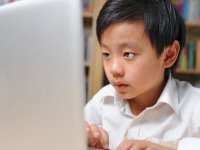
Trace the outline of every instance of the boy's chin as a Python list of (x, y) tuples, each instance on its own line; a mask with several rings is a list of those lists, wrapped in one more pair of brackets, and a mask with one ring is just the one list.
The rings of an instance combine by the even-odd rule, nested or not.
[(127, 93), (119, 93), (120, 97), (125, 100), (130, 100), (135, 98), (131, 95)]

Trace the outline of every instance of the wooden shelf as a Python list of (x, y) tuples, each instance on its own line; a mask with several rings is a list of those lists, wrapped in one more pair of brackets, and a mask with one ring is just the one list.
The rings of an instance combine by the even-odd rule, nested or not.
[(93, 17), (91, 12), (83, 12), (83, 18), (88, 19), (92, 19), (92, 17)]
[(92, 20), (93, 17), (91, 12), (83, 12), (83, 16), (84, 26), (86, 27), (90, 27), (91, 29), (92, 23), (93, 18)]
[(200, 75), (200, 71), (196, 70), (185, 70), (177, 69), (176, 72), (178, 74), (184, 74), (193, 75), (191, 74), (196, 75)]
[(90, 67), (91, 65), (91, 63), (89, 62), (84, 62), (84, 66), (86, 67)]
[(186, 21), (186, 26), (189, 27), (200, 27), (200, 21), (196, 22), (192, 22)]

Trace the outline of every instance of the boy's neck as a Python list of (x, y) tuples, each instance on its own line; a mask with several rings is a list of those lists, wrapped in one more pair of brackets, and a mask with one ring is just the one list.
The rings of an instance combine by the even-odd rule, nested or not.
[(164, 80), (157, 86), (146, 94), (144, 95), (139, 96), (132, 99), (127, 100), (129, 104), (131, 110), (133, 114), (137, 116), (138, 115), (147, 108), (150, 107), (151, 107), (156, 104), (166, 84), (167, 80), (166, 79), (162, 79)]

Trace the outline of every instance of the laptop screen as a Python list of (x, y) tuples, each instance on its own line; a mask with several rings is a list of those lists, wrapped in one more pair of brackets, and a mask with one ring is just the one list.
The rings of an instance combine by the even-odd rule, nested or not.
[(84, 92), (83, 46), (81, 1), (77, 0), (26, 0), (0, 6), (0, 97), (0, 150), (83, 150), (86, 148), (85, 133), (83, 118)]

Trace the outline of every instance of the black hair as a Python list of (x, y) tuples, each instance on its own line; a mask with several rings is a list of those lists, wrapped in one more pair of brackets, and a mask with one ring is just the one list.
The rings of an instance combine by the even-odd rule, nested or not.
[[(100, 12), (97, 19), (97, 24), (96, 29), (97, 37), (100, 44), (101, 42), (101, 37), (104, 31), (111, 25), (119, 23), (127, 22), (144, 21), (144, 30), (149, 38), (151, 43), (156, 50), (158, 56), (162, 53), (165, 47), (172, 45), (176, 39), (180, 45), (180, 49), (179, 56), (183, 47), (184, 47), (186, 35), (186, 28), (185, 23), (181, 16), (176, 9), (169, 0), (107, 0)], [(173, 75), (177, 65), (178, 58), (170, 69)]]

